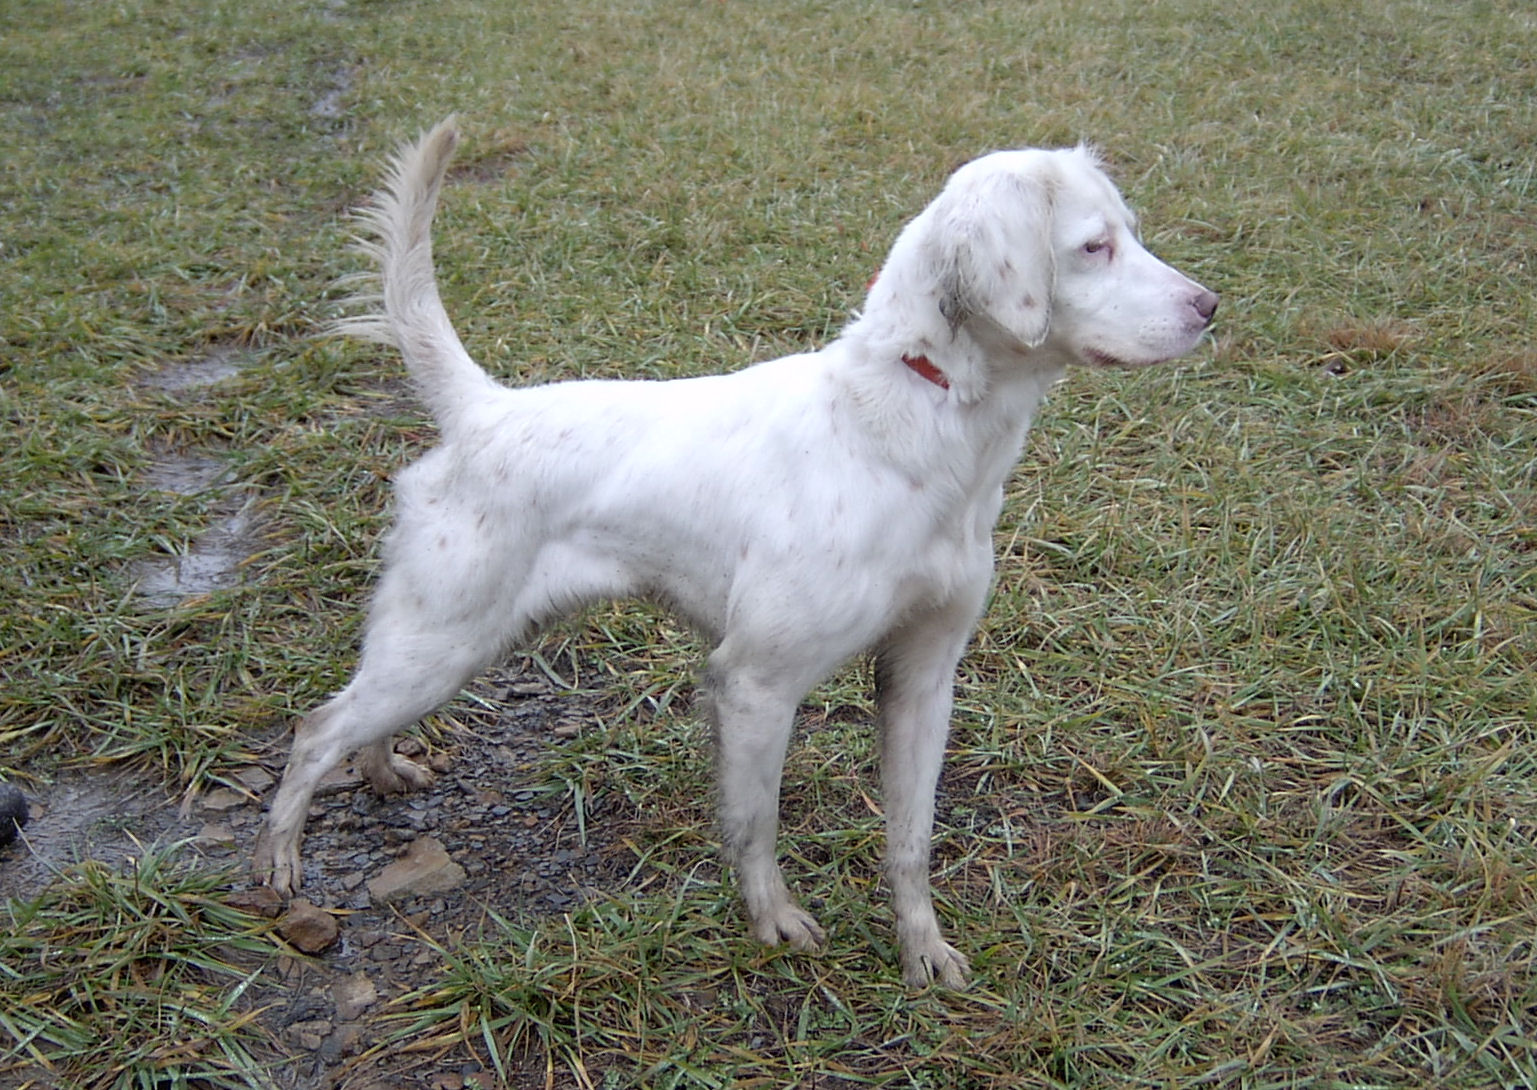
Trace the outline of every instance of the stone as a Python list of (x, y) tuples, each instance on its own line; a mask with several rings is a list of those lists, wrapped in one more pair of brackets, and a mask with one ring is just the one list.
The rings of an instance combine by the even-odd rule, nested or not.
[(319, 1051), (322, 1059), (326, 1062), (333, 1064), (338, 1062), (344, 1057), (355, 1054), (360, 1051), (362, 1040), (362, 1029), (356, 1024), (342, 1024), (337, 1026), (327, 1038)]
[(332, 1022), (323, 1020), (297, 1022), (287, 1027), (284, 1032), (291, 1042), (310, 1051), (318, 1051), (333, 1028)]
[(323, 797), (338, 792), (357, 788), (363, 783), (363, 779), (354, 762), (351, 762), (334, 767), (323, 776), (316, 788), (316, 797)]
[(245, 795), (226, 787), (219, 787), (208, 792), (201, 798), (200, 802), (202, 809), (218, 812), (223, 812), (243, 805), (248, 801)]
[(231, 825), (224, 823), (206, 823), (201, 828), (196, 838), (200, 843), (227, 846), (233, 846), (237, 839)]
[(334, 983), (331, 988), (331, 996), (335, 1003), (336, 1017), (342, 1022), (353, 1022), (369, 1007), (377, 1001), (378, 995), (375, 985), (365, 972), (359, 971)]
[(280, 915), (283, 907), (283, 901), (280, 895), (267, 886), (254, 886), (249, 889), (234, 891), (225, 897), (226, 904), (241, 911), (267, 918), (275, 918)]
[(402, 857), (386, 866), (378, 875), (367, 883), (368, 892), (375, 903), (387, 904), (425, 893), (444, 892), (458, 888), (466, 879), (465, 870), (451, 859), (440, 842), (425, 836), (412, 842)]
[(0, 783), (0, 845), (10, 843), (30, 818), (28, 803), (22, 792), (10, 784)]
[(256, 795), (264, 792), (276, 782), (274, 776), (264, 768), (258, 765), (253, 765), (238, 770), (233, 773), (233, 778)]
[(324, 950), (335, 942), (339, 934), (339, 924), (330, 914), (303, 899), (295, 899), (289, 906), (289, 910), (277, 926), (278, 932), (295, 948), (307, 954), (315, 954)]

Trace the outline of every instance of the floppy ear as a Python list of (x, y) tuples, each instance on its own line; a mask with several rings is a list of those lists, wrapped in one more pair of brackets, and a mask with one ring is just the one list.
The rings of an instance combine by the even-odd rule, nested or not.
[(1043, 179), (996, 170), (975, 178), (956, 177), (952, 182), (953, 193), (936, 218), (933, 242), (941, 251), (935, 255), (940, 272), (940, 309), (953, 331), (972, 316), (985, 316), (1028, 348), (1044, 342), (1050, 325), (1052, 295), (1055, 289), (1055, 259), (1052, 244), (1053, 193)]

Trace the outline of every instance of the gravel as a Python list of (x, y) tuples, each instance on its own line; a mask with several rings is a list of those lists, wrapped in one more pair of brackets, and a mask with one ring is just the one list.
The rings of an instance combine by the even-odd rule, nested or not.
[[(249, 990), (248, 1000), (274, 1039), (277, 1087), (444, 1087), (458, 1080), (473, 1086), (477, 1063), (465, 1054), (404, 1059), (398, 1049), (359, 1059), (386, 1031), (373, 1019), (390, 999), (430, 981), (441, 959), (426, 939), (449, 946), (494, 927), (493, 915), (511, 919), (565, 913), (624, 884), (635, 862), (621, 837), (629, 817), (624, 800), (602, 795), (588, 800), (582, 837), (571, 796), (540, 781), (539, 760), (597, 725), (593, 696), (560, 692), (537, 676), (501, 673), (484, 678), (473, 687), (478, 700), (453, 708), (461, 727), (430, 753), (409, 736), (398, 747), (438, 773), (431, 788), (406, 796), (378, 799), (348, 766), (328, 776), (311, 810), (304, 846), (304, 901), (336, 919), (336, 935), (313, 957), (283, 957)], [(210, 790), (186, 809), (134, 776), (83, 770), (63, 774), (33, 795), (38, 813), (20, 843), (0, 849), (0, 896), (35, 897), (60, 867), (85, 855), (116, 864), (141, 853), (140, 843), (186, 839), (211, 866), (237, 863), (247, 857), (287, 750), (287, 733), (274, 740), (271, 762), (234, 771), (234, 787)], [(392, 896), (390, 905), (376, 904), (370, 890), (386, 867), (410, 857), (439, 860), (438, 847), (448, 858), (453, 887)], [(277, 916), (286, 908), (265, 889), (241, 883), (228, 896), (247, 910)]]

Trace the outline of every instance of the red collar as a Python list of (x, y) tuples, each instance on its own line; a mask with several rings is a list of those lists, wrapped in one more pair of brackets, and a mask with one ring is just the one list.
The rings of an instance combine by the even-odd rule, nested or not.
[(905, 365), (919, 376), (947, 391), (950, 387), (950, 382), (943, 372), (936, 367), (926, 356), (921, 354), (915, 355), (903, 354), (902, 359)]

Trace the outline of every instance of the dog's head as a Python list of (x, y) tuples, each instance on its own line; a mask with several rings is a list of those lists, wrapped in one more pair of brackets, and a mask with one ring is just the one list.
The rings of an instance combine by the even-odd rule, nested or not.
[(960, 167), (928, 210), (910, 226), (909, 238), (892, 253), (911, 253), (914, 288), (931, 299), (952, 337), (964, 327), (976, 337), (1023, 352), (1048, 351), (1068, 362), (1130, 366), (1163, 362), (1190, 351), (1211, 321), (1218, 296), (1152, 256), (1140, 243), (1135, 218), (1088, 148), (1050, 151), (1033, 149), (993, 153)]

